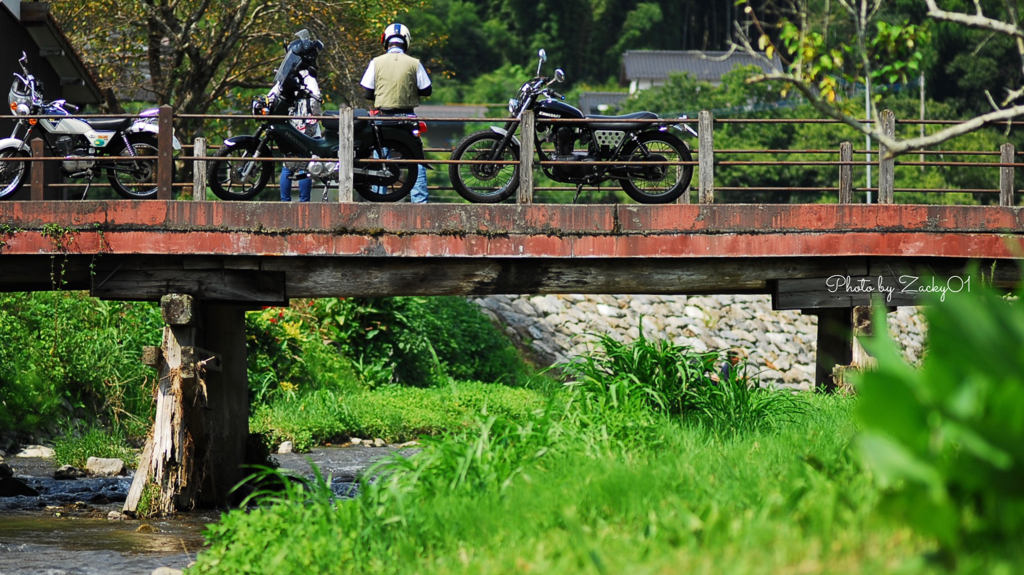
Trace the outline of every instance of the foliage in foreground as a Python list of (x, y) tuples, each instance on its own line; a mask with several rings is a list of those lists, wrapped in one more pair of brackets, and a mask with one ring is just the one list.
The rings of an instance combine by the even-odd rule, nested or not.
[(158, 308), (148, 304), (100, 301), (82, 292), (0, 293), (0, 429), (29, 433), (43, 428), (53, 434), (59, 422), (78, 417), (99, 417), (134, 434), (145, 433), (151, 413), (151, 370), (139, 361), (142, 346), (159, 344), (162, 323)]
[(1024, 312), (1019, 299), (1009, 300), (982, 288), (979, 294), (947, 294), (943, 301), (934, 296), (925, 312), (929, 327), (930, 349), (919, 371), (907, 365), (887, 333), (870, 342), (870, 349), (879, 359), (879, 369), (865, 374), (857, 386), (862, 399), (858, 411), (865, 428), (859, 446), (886, 490), (889, 511), (908, 520), (917, 530), (937, 536), (950, 560), (962, 548), (1020, 546), (1024, 540)]

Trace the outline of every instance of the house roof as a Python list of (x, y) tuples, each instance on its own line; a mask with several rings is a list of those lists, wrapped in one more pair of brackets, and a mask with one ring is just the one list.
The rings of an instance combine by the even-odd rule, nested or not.
[(17, 0), (3, 0), (4, 6), (18, 18), (40, 50), (40, 56), (44, 57), (60, 78), (62, 97), (80, 104), (98, 104), (104, 101), (102, 93), (94, 77), (60, 28), (50, 10), (48, 2), (21, 2)]
[(666, 80), (671, 72), (688, 72), (701, 81), (718, 82), (725, 73), (738, 66), (755, 65), (766, 71), (770, 69), (767, 63), (744, 52), (706, 51), (646, 51), (632, 50), (625, 52), (623, 59), (625, 76), (628, 81), (639, 80)]
[(627, 92), (584, 92), (580, 94), (580, 109), (586, 114), (603, 114), (607, 112), (599, 110), (599, 106), (606, 106), (613, 109), (619, 106), (629, 95)]

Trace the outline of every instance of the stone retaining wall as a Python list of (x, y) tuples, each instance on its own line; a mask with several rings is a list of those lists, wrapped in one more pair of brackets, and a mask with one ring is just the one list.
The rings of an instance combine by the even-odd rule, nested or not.
[[(770, 295), (661, 296), (645, 295), (573, 295), (509, 296), (497, 295), (473, 300), (496, 321), (506, 326), (506, 332), (518, 343), (532, 350), (541, 362), (549, 364), (563, 362), (592, 349), (596, 334), (606, 334), (618, 341), (629, 342), (639, 337), (641, 326), (647, 339), (667, 339), (700, 352), (742, 348), (748, 354), (750, 364), (760, 372), (762, 380), (789, 387), (805, 389), (813, 385), (817, 334), (817, 317), (795, 311), (772, 311)], [(900, 344), (908, 361), (918, 363), (923, 353), (925, 326), (923, 317), (916, 308), (902, 307), (887, 316), (889, 328)]]

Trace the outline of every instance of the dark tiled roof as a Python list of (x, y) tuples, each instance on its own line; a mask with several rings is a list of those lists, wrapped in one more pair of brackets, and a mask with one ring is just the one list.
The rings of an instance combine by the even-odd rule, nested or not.
[(722, 76), (737, 66), (756, 65), (767, 71), (768, 65), (746, 53), (736, 51), (723, 60), (728, 52), (720, 51), (625, 51), (623, 59), (626, 80), (666, 80), (671, 72), (688, 72), (701, 81), (719, 81)]
[(630, 95), (625, 92), (584, 92), (580, 94), (580, 109), (586, 114), (592, 114), (605, 113), (598, 109), (599, 106), (606, 105), (612, 109), (616, 108)]

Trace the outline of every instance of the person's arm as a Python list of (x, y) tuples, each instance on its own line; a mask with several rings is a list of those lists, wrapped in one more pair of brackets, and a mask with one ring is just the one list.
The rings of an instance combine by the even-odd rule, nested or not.
[(427, 97), (431, 95), (432, 91), (432, 84), (428, 74), (422, 64), (420, 62), (417, 72), (417, 89), (419, 97)]
[(375, 63), (371, 60), (360, 82), (360, 86), (364, 89), (364, 97), (372, 102), (375, 98)]

